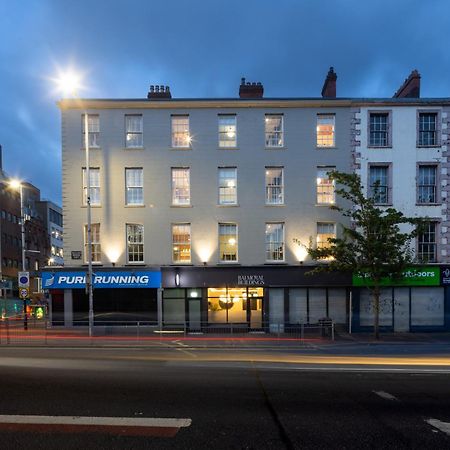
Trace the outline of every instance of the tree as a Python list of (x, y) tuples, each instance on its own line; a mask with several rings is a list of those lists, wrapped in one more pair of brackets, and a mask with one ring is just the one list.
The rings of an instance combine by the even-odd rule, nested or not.
[[(373, 187), (373, 196), (365, 196), (359, 175), (332, 171), (328, 177), (336, 183), (336, 195), (344, 200), (344, 206), (331, 205), (331, 209), (339, 211), (345, 217), (350, 218), (350, 227), (341, 224), (342, 231), (339, 237), (329, 238), (327, 245), (319, 247), (313, 245), (312, 240), (306, 248), (312, 259), (320, 263), (311, 273), (322, 271), (344, 271), (363, 277), (363, 284), (371, 291), (374, 309), (374, 337), (379, 340), (380, 289), (386, 279), (398, 280), (407, 267), (414, 262), (414, 256), (410, 246), (411, 242), (420, 232), (423, 223), (422, 219), (405, 217), (401, 212), (391, 207), (377, 207), (374, 200), (380, 188), (377, 184)], [(404, 224), (410, 231), (404, 232), (399, 229)], [(302, 245), (296, 238), (295, 242)]]

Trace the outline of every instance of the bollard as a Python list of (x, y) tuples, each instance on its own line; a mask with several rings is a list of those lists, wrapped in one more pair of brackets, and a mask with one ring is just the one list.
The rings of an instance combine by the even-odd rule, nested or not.
[(334, 322), (332, 322), (331, 331), (332, 341), (336, 340), (335, 339), (335, 326)]
[(139, 343), (140, 339), (140, 321), (138, 321), (137, 324), (137, 340)]

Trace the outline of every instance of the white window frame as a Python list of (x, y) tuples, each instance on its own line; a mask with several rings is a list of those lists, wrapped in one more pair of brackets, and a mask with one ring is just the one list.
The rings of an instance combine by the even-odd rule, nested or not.
[(316, 201), (318, 205), (330, 205), (335, 204), (335, 184), (334, 180), (330, 180), (329, 173), (335, 170), (337, 168), (331, 166), (325, 167), (317, 166), (316, 191)]
[(237, 147), (237, 118), (236, 114), (218, 114), (218, 144), (219, 148), (226, 149), (232, 149)]
[[(171, 167), (171, 188), (172, 206), (190, 206), (191, 202), (190, 175), (190, 167)], [(177, 174), (182, 172), (187, 174), (187, 176), (183, 175), (177, 177)], [(187, 191), (187, 194), (180, 195), (183, 191)], [(181, 179), (182, 183), (179, 183)]]
[[(332, 222), (317, 222), (316, 227), (316, 244), (317, 248), (328, 248), (330, 245), (329, 241), (328, 243), (328, 238), (336, 238), (336, 223)], [(332, 228), (332, 232), (331, 233), (329, 232), (325, 233), (323, 232), (319, 232), (321, 226), (326, 226)]]
[[(91, 223), (91, 237), (92, 259), (92, 263), (97, 264), (101, 264), (102, 259), (101, 248), (101, 240), (100, 227), (100, 223)], [(85, 263), (88, 263), (88, 249), (87, 228), (87, 224), (85, 223), (83, 232), (84, 242), (84, 259)]]
[[(125, 144), (126, 148), (143, 148), (143, 118), (142, 114), (125, 114)], [(133, 119), (141, 119), (137, 122), (138, 126), (133, 128)], [(133, 144), (135, 138), (138, 142)]]
[[(284, 167), (279, 167), (271, 166), (269, 167), (265, 167), (265, 205), (284, 205)], [(269, 183), (268, 177), (271, 170), (281, 170), (281, 184), (273, 184)], [(273, 201), (273, 199), (279, 197), (276, 193), (279, 189), (280, 197), (278, 201)], [(272, 176), (272, 179), (277, 178)]]
[[(144, 225), (137, 223), (126, 223), (126, 233), (127, 255), (127, 264), (144, 264)], [(136, 232), (139, 226), (141, 228), (141, 232)], [(133, 233), (130, 232), (133, 231)]]
[[(101, 189), (100, 172), (100, 168), (96, 167), (90, 167), (89, 171), (90, 173), (90, 202), (91, 206), (101, 206)], [(82, 169), (82, 205), (87, 207), (87, 194), (86, 173), (86, 169), (84, 166)]]
[(172, 148), (177, 148), (186, 149), (190, 148), (191, 144), (190, 127), (190, 120), (189, 115), (171, 115), (171, 136)]
[[(218, 205), (237, 205), (238, 202), (237, 197), (237, 167), (218, 167)], [(234, 177), (221, 176), (227, 172), (229, 173), (234, 172)], [(230, 184), (234, 181), (234, 185)], [(234, 190), (234, 196), (233, 193), (233, 188)]]
[[(192, 256), (191, 235), (191, 223), (173, 223), (171, 227), (172, 241), (172, 262), (176, 264), (190, 264)], [(185, 227), (189, 233), (181, 233), (175, 234), (175, 227)], [(176, 240), (174, 236), (188, 236), (187, 241)], [(188, 258), (184, 259), (181, 257), (181, 253), (187, 248), (188, 250)]]
[[(265, 225), (265, 248), (266, 262), (285, 262), (285, 222), (267, 222)], [(271, 240), (270, 238), (276, 230), (273, 230), (272, 227), (281, 227), (281, 240)]]
[[(317, 114), (316, 121), (316, 146), (319, 148), (331, 148), (335, 147), (335, 114)], [(328, 129), (331, 125), (331, 130)], [(331, 140), (329, 139), (331, 134)]]
[[(431, 232), (434, 234), (434, 241), (429, 240), (424, 242), (423, 238), (425, 234), (424, 232), (420, 233), (417, 237), (417, 256), (419, 260), (425, 263), (434, 263), (438, 262), (438, 253), (439, 247), (438, 243), (439, 235), (439, 222), (431, 220), (426, 225), (433, 225), (435, 229)], [(425, 253), (423, 250), (424, 246), (428, 246), (429, 248), (433, 248), (433, 258), (430, 259), (424, 258), (424, 254), (430, 255), (429, 251)], [(429, 236), (431, 233), (429, 227), (426, 232)]]
[[(143, 176), (144, 176), (143, 172), (143, 168), (139, 167), (126, 167), (125, 170), (125, 204), (128, 206), (144, 206), (144, 196), (143, 187), (144, 183)], [(141, 184), (131, 184), (133, 180), (129, 180), (128, 174), (132, 171), (140, 171), (141, 175)], [(132, 192), (141, 192), (140, 197), (140, 203), (138, 197), (136, 201), (132, 201), (133, 199)]]
[[(280, 148), (284, 147), (284, 118), (283, 114), (272, 113), (274, 114), (265, 114), (265, 148)], [(268, 130), (268, 125), (271, 119), (281, 119), (280, 129), (278, 131), (275, 127), (273, 130)]]
[[(220, 263), (237, 263), (239, 259), (238, 258), (238, 227), (237, 223), (222, 222), (218, 224), (218, 238), (219, 260)], [(234, 234), (227, 234), (221, 233), (222, 228), (226, 231), (225, 227), (234, 228), (235, 232)], [(236, 249), (234, 253), (227, 251), (228, 247)], [(227, 242), (225, 242), (225, 237), (223, 240), (220, 236), (230, 236)], [(232, 238), (235, 242), (230, 242)], [(229, 255), (232, 259), (227, 259)], [(233, 260), (233, 254), (235, 255)]]
[[(100, 138), (100, 125), (99, 114), (88, 114), (88, 134), (89, 148), (100, 148), (99, 142)], [(82, 122), (82, 148), (85, 148), (85, 114), (82, 114), (81, 118)]]

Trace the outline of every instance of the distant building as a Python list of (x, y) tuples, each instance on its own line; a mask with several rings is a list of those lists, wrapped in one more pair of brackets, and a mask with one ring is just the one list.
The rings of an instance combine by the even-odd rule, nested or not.
[(43, 221), (44, 227), (47, 230), (50, 242), (50, 255), (48, 255), (48, 266), (64, 266), (63, 249), (63, 223), (62, 208), (50, 201), (46, 200), (42, 200), (37, 202), (36, 203), (36, 207), (39, 214)]

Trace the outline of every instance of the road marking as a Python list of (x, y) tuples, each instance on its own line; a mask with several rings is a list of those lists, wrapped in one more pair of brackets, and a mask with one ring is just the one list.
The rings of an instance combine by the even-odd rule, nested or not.
[(428, 422), (427, 423), (448, 435), (450, 435), (450, 423), (440, 421), (436, 419), (431, 418), (424, 421)]
[(384, 399), (392, 401), (398, 401), (398, 399), (394, 396), (393, 395), (383, 391), (371, 391), (374, 393)]
[(174, 437), (181, 427), (189, 427), (192, 422), (190, 418), (141, 418), (119, 417), (98, 417), (76, 416), (50, 416), (28, 415), (0, 415), (0, 429), (10, 431), (53, 432), (65, 432), (69, 433), (92, 432), (134, 436)]

